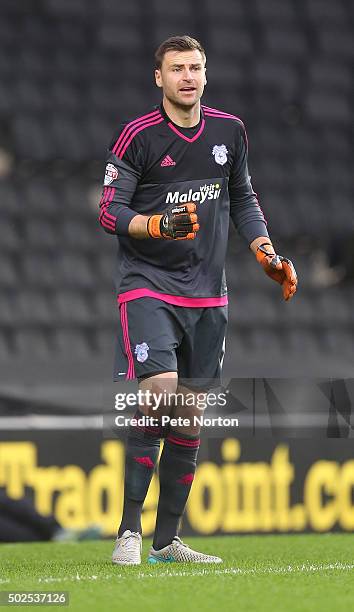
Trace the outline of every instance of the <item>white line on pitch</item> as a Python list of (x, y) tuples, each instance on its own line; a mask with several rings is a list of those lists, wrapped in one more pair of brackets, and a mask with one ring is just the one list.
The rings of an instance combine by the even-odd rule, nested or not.
[(132, 575), (135, 578), (150, 578), (173, 577), (207, 576), (214, 575), (233, 575), (237, 576), (250, 575), (273, 574), (312, 573), (331, 570), (342, 571), (354, 571), (354, 564), (347, 564), (338, 562), (317, 565), (315, 564), (279, 567), (272, 567), (257, 569), (252, 568), (248, 569), (236, 568), (214, 569), (204, 568), (203, 569), (179, 570), (175, 571), (171, 569), (167, 571), (159, 572), (142, 572), (127, 574), (111, 574), (100, 576), (96, 575), (88, 576), (80, 576), (77, 572), (76, 576), (70, 576), (57, 578), (53, 577), (47, 577), (39, 578), (37, 582), (44, 583), (74, 581), (86, 581), (107, 580), (120, 578), (125, 579), (129, 579)]

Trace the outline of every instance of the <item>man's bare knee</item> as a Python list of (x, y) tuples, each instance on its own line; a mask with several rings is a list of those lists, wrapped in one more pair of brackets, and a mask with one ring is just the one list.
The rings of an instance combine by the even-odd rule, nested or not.
[(139, 390), (144, 391), (144, 403), (138, 408), (146, 415), (152, 416), (155, 418), (159, 418), (163, 415), (169, 415), (174, 404), (173, 399), (172, 399), (177, 390), (178, 380), (177, 372), (165, 372), (143, 379), (139, 384)]
[[(206, 397), (207, 393), (204, 391), (194, 391), (186, 387), (179, 385), (176, 393), (183, 395), (184, 401), (176, 403), (172, 410), (171, 415), (173, 418), (185, 420), (185, 424), (181, 424), (174, 426), (175, 430), (188, 435), (199, 435), (201, 430), (200, 419), (204, 414), (206, 407)], [(186, 397), (190, 398), (188, 402), (186, 402)], [(193, 401), (190, 400), (193, 396)]]

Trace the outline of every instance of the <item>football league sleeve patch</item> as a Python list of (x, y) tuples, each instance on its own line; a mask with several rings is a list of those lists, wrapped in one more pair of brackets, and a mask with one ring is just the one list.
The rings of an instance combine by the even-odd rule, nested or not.
[(131, 208), (133, 198), (140, 176), (140, 172), (129, 163), (117, 157), (113, 152), (109, 151), (105, 171), (102, 194), (99, 205), (99, 222), (101, 226), (107, 233), (125, 236), (129, 235), (128, 229), (131, 221), (138, 213)]

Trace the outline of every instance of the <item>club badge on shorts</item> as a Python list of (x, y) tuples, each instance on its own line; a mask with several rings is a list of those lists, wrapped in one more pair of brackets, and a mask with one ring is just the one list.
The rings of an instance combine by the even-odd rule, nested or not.
[(212, 154), (214, 155), (215, 162), (220, 165), (224, 165), (227, 161), (227, 155), (228, 151), (225, 145), (223, 144), (221, 145), (215, 145), (212, 150)]
[(109, 163), (106, 166), (104, 181), (104, 185), (107, 186), (111, 184), (112, 182), (118, 178), (118, 170), (113, 164)]
[(137, 357), (136, 356), (138, 362), (142, 363), (146, 361), (148, 357), (149, 346), (145, 341), (144, 343), (136, 345), (134, 352)]

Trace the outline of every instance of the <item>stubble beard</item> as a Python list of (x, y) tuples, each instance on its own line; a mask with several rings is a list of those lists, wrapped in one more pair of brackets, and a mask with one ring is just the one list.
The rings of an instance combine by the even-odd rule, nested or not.
[(201, 96), (198, 97), (195, 101), (188, 103), (184, 103), (176, 99), (176, 98), (165, 93), (165, 95), (168, 101), (174, 106), (180, 110), (185, 111), (189, 111), (194, 107), (197, 105), (200, 100)]

